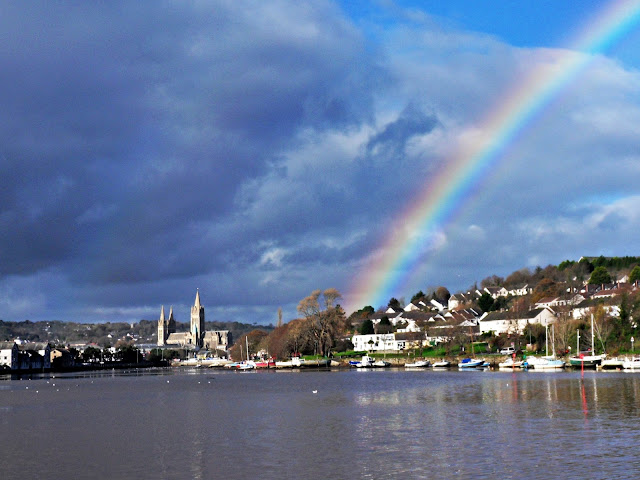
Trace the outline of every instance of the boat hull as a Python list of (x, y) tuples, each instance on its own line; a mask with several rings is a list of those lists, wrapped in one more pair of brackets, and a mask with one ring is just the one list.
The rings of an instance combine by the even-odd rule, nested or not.
[(417, 362), (405, 364), (405, 368), (415, 369), (416, 368), (426, 368), (431, 366), (431, 365), (429, 361), (417, 361)]
[(484, 360), (476, 360), (466, 359), (461, 362), (457, 364), (460, 369), (473, 369), (485, 367), (484, 366), (485, 363)]
[(601, 364), (603, 359), (603, 355), (587, 355), (589, 356), (575, 357), (569, 357), (569, 363), (571, 366), (585, 368), (595, 368)]

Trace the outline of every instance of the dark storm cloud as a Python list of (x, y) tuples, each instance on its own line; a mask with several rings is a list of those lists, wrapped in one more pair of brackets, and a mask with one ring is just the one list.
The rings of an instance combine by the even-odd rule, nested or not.
[[(324, 1), (309, 5), (272, 3), (251, 6), (237, 2), (214, 2), (195, 5), (169, 2), (152, 7), (131, 2), (75, 5), (45, 3), (3, 6), (0, 60), (4, 73), (0, 80), (0, 101), (3, 106), (0, 146), (2, 178), (0, 224), (9, 233), (0, 239), (4, 273), (26, 273), (70, 261), (83, 281), (103, 282), (138, 281), (174, 272), (177, 276), (202, 273), (224, 260), (218, 252), (229, 246), (229, 238), (208, 238), (203, 227), (228, 215), (237, 189), (244, 179), (262, 176), (267, 165), (298, 129), (345, 125), (369, 116), (366, 67), (357, 33)], [(236, 249), (251, 239), (233, 238)]]
[[(333, 2), (250, 2), (223, 0), (207, 2), (6, 2), (0, 12), (0, 319), (136, 320), (158, 314), (160, 304), (188, 307), (198, 286), (208, 308), (222, 320), (273, 320), (279, 305), (293, 317), (297, 301), (316, 288), (338, 287), (346, 294), (369, 258), (376, 256), (386, 235), (412, 235), (395, 222), (433, 183), (457, 147), (485, 136), (480, 119), (497, 106), (511, 84), (549, 66), (560, 53), (547, 49), (514, 48), (491, 37), (438, 26), (439, 19), (372, 24), (351, 23)], [(454, 291), (488, 275), (592, 252), (596, 245), (631, 254), (638, 223), (638, 124), (638, 73), (603, 57), (545, 113), (504, 150), (504, 158), (474, 184), (474, 198), (462, 208), (451, 225), (433, 227), (437, 241), (424, 252), (409, 291), (441, 283)]]

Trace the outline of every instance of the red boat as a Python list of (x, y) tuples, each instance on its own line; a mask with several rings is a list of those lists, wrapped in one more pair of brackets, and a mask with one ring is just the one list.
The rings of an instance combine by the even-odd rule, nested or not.
[(264, 359), (255, 361), (256, 368), (275, 368), (276, 366), (275, 361), (272, 357), (268, 359)]

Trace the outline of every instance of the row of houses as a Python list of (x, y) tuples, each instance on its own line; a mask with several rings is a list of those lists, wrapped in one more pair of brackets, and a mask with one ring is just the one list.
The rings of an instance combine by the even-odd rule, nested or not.
[[(454, 310), (445, 308), (437, 302), (431, 301), (428, 306), (423, 300), (413, 303), (400, 310), (389, 308), (370, 317), (375, 326), (386, 316), (396, 329), (395, 333), (363, 335), (353, 335), (352, 340), (355, 350), (378, 351), (400, 351), (421, 346), (438, 344), (450, 340), (454, 334), (479, 335), (490, 332), (496, 335), (507, 334), (521, 334), (527, 326), (536, 324), (546, 326), (555, 322), (560, 311), (574, 319), (586, 318), (597, 308), (601, 308), (610, 316), (619, 316), (620, 310), (618, 296), (636, 291), (640, 286), (637, 282), (633, 284), (587, 285), (581, 291), (559, 297), (549, 297), (540, 299), (533, 308), (522, 311), (499, 311), (484, 313), (472, 308)], [(478, 298), (483, 292), (477, 291), (473, 293), (453, 295), (454, 299), (453, 306), (458, 302), (467, 304)], [(495, 290), (485, 289), (489, 294), (503, 295), (505, 289)], [(516, 293), (525, 292), (525, 286)], [(431, 306), (432, 311), (423, 311)]]
[[(435, 314), (427, 312), (402, 312), (388, 319), (393, 326), (402, 326), (394, 333), (385, 333), (361, 335), (354, 335), (351, 340), (355, 350), (375, 352), (380, 351), (401, 351), (422, 346), (439, 344), (450, 340), (453, 336), (458, 334), (476, 336), (489, 332), (497, 335), (507, 333), (522, 333), (528, 324), (550, 325), (556, 321), (556, 312), (548, 307), (542, 307), (520, 312), (513, 312), (509, 311), (481, 313), (473, 309), (467, 309)], [(372, 316), (372, 321), (376, 326), (388, 312), (380, 312)]]

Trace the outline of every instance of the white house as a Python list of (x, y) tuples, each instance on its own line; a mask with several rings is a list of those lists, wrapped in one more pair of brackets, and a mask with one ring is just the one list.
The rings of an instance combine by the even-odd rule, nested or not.
[(589, 318), (598, 306), (601, 306), (607, 315), (615, 317), (620, 315), (620, 306), (614, 303), (614, 300), (610, 297), (599, 300), (595, 299), (589, 299), (582, 302), (575, 306), (571, 311), (571, 315), (574, 319)]
[(523, 285), (514, 287), (508, 291), (509, 295), (516, 296), (523, 296), (528, 294), (533, 293), (533, 288), (532, 288), (528, 286), (530, 285), (527, 284)]
[(479, 296), (477, 292), (469, 292), (465, 293), (457, 293), (449, 297), (448, 304), (448, 309), (453, 310), (458, 307), (467, 304), (469, 304), (476, 300)]
[(481, 294), (485, 292), (492, 296), (492, 298), (496, 299), (499, 297), (504, 297), (508, 296), (509, 292), (505, 287), (485, 287), (483, 291), (484, 292), (480, 292)]
[(400, 350), (396, 341), (395, 336), (392, 332), (388, 334), (380, 334), (354, 335), (351, 340), (354, 346), (354, 350), (359, 351), (377, 352), (390, 351), (396, 351)]
[(480, 333), (492, 332), (497, 335), (505, 333), (522, 333), (525, 328), (528, 324), (532, 324), (549, 325), (555, 322), (556, 314), (549, 308), (538, 308), (522, 313), (509, 311), (503, 312), (490, 312), (485, 317), (480, 320)]

